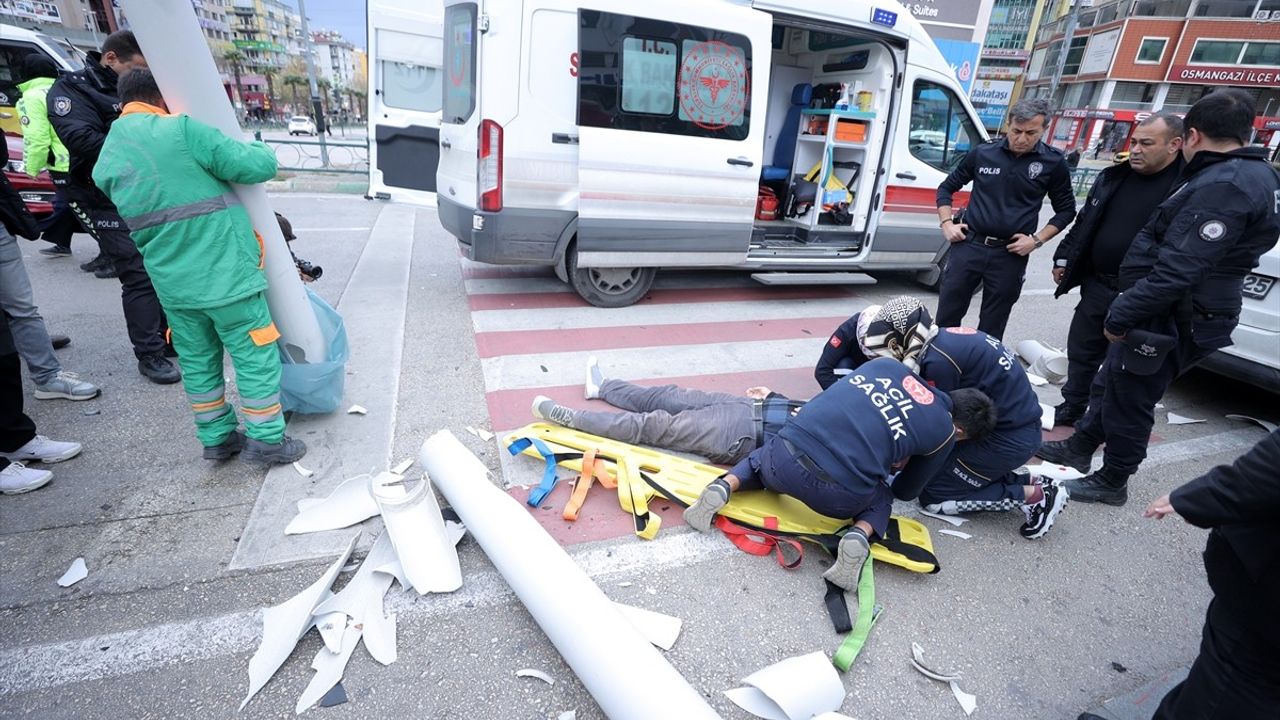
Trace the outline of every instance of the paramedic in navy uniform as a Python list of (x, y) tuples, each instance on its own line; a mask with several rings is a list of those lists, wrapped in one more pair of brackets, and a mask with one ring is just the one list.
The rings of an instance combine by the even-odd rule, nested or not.
[[(974, 293), (981, 284), (983, 294), (978, 329), (1001, 340), (1012, 308), (1020, 294), (1029, 254), (1046, 243), (1069, 225), (1077, 213), (1069, 168), (1062, 152), (1039, 141), (1047, 125), (1050, 108), (1047, 99), (1019, 100), (1011, 110), (1007, 137), (972, 148), (938, 188), (936, 200), (942, 233), (950, 245), (941, 282), (936, 320), (940, 327), (960, 327)], [(952, 196), (972, 180), (973, 188), (961, 223), (954, 220)], [(1050, 198), (1055, 214), (1043, 229), (1035, 230), (1045, 195)]]

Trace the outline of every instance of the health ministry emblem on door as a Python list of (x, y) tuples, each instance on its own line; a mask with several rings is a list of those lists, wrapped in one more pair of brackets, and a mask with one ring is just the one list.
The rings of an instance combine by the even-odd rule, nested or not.
[(686, 40), (679, 78), (679, 117), (707, 130), (717, 130), (743, 123), (748, 94), (748, 80), (745, 55), (741, 49), (718, 41), (696, 42)]

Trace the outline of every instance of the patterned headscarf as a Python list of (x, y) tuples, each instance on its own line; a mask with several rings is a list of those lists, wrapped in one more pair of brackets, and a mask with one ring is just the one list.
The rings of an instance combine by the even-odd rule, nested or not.
[(900, 361), (914, 372), (919, 370), (919, 356), (938, 331), (929, 312), (917, 298), (910, 296), (898, 296), (886, 302), (868, 324), (865, 337), (861, 342), (868, 354), (880, 357), (889, 357)]
[(859, 314), (856, 330), (856, 336), (860, 349), (866, 358), (871, 359), (879, 356), (869, 348), (866, 343), (867, 329), (871, 322), (881, 309), (881, 305), (871, 305), (863, 309)]

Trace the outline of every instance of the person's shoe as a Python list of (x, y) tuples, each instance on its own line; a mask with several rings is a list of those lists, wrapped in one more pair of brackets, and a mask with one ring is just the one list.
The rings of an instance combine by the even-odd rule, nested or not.
[(51, 257), (64, 257), (71, 256), (72, 252), (69, 247), (61, 246), (62, 245), (53, 244), (48, 247), (40, 249), (38, 252), (43, 255)]
[(65, 335), (56, 334), (54, 335), (50, 335), (51, 346), (56, 350), (66, 347), (71, 343), (71, 339)]
[(730, 490), (726, 481), (718, 477), (705, 488), (694, 503), (684, 510), (683, 517), (687, 524), (696, 530), (705, 533), (710, 531), (715, 517), (726, 505), (730, 496)]
[(923, 509), (931, 513), (949, 515), (959, 515), (960, 511), (957, 502), (953, 500), (949, 500), (938, 503), (927, 504), (923, 505)]
[(532, 402), (532, 413), (537, 418), (549, 421), (558, 425), (572, 428), (575, 412), (570, 408), (556, 404), (553, 400), (545, 396), (539, 395)]
[(247, 438), (240, 453), (240, 458), (243, 462), (274, 464), (287, 464), (298, 461), (305, 456), (307, 449), (303, 441), (285, 435), (279, 443), (271, 444), (251, 438)]
[(1083, 503), (1103, 503), (1115, 506), (1123, 506), (1127, 501), (1127, 476), (1123, 476), (1104, 467), (1082, 478), (1065, 480), (1065, 487), (1069, 493), (1071, 498)]
[(1043, 496), (1040, 502), (1029, 504), (1024, 504), (1022, 508), (1027, 520), (1020, 528), (1020, 532), (1023, 537), (1029, 539), (1037, 539), (1044, 536), (1050, 529), (1061, 511), (1066, 507), (1070, 494), (1062, 485), (1056, 482), (1051, 481), (1042, 485)]
[(1091, 469), (1093, 451), (1097, 448), (1089, 448), (1078, 434), (1063, 440), (1044, 442), (1035, 453), (1036, 456), (1053, 463), (1071, 467), (1084, 474), (1088, 474)]
[(46, 383), (36, 385), (34, 391), (34, 397), (39, 400), (64, 399), (75, 401), (81, 401), (93, 399), (100, 394), (100, 390), (96, 385), (79, 379), (77, 374), (65, 371), (59, 371), (55, 378)]
[(0, 471), (0, 492), (7, 495), (20, 494), (35, 490), (49, 483), (54, 475), (51, 471), (28, 468), (20, 462), (12, 462)]
[(823, 578), (847, 591), (856, 593), (861, 572), (866, 559), (870, 552), (870, 544), (868, 539), (858, 528), (851, 528), (840, 540), (835, 563), (823, 573)]
[(161, 355), (147, 355), (140, 358), (138, 362), (139, 372), (153, 382), (159, 384), (173, 384), (181, 381), (181, 376), (174, 364)]
[(202, 458), (206, 460), (213, 460), (217, 461), (229, 459), (243, 450), (247, 439), (241, 430), (235, 430), (220, 443), (214, 446), (203, 447)]
[(94, 259), (80, 265), (80, 267), (83, 271), (91, 273), (110, 264), (109, 258), (104, 254), (100, 252)]
[(600, 396), (601, 386), (604, 382), (604, 378), (599, 366), (596, 356), (590, 356), (587, 362), (587, 369), (586, 380), (584, 388), (584, 397), (587, 399), (598, 399)]
[(36, 435), (34, 438), (13, 452), (0, 452), (0, 456), (15, 462), (35, 461), (47, 464), (59, 462), (71, 459), (81, 452), (82, 447), (79, 443), (56, 441), (50, 439), (42, 435)]
[(114, 266), (109, 265), (98, 268), (94, 272), (95, 277), (102, 279), (118, 278), (118, 273)]
[(163, 353), (164, 357), (169, 358), (179, 358), (178, 352), (172, 343), (166, 343), (164, 349)]
[(1054, 420), (1055, 426), (1074, 426), (1083, 416), (1088, 406), (1073, 405), (1065, 401), (1055, 407)]

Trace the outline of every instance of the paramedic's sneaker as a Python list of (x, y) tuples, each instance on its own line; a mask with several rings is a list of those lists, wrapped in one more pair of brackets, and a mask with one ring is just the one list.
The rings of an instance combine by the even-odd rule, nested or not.
[(8, 495), (26, 493), (44, 486), (51, 481), (53, 474), (46, 470), (28, 468), (18, 462), (12, 462), (0, 471), (0, 493)]
[(944, 502), (923, 505), (923, 509), (931, 513), (949, 515), (959, 515), (961, 512), (956, 501), (953, 500), (943, 501)]
[(1043, 486), (1043, 496), (1040, 502), (1032, 504), (1024, 504), (1022, 508), (1027, 520), (1020, 528), (1020, 532), (1023, 537), (1029, 539), (1037, 539), (1044, 536), (1050, 530), (1058, 515), (1066, 506), (1069, 498), (1069, 492), (1059, 483), (1051, 481)]
[(853, 528), (846, 532), (840, 541), (835, 562), (822, 574), (825, 579), (847, 591), (856, 594), (861, 572), (866, 559), (870, 552), (870, 544), (868, 539), (860, 530)]
[(244, 462), (274, 464), (288, 464), (299, 460), (308, 452), (305, 444), (300, 440), (285, 435), (279, 443), (272, 444), (251, 438), (246, 439), (243, 448), (240, 452), (240, 459)]
[(34, 397), (39, 400), (62, 399), (77, 401), (90, 400), (100, 395), (100, 389), (93, 384), (80, 380), (76, 374), (64, 371), (59, 371), (55, 378), (46, 383), (36, 385), (34, 391)]
[(721, 478), (717, 478), (704, 489), (696, 501), (683, 512), (683, 517), (687, 524), (700, 532), (709, 532), (715, 517), (725, 506), (729, 500), (730, 492), (728, 484)]
[(242, 451), (245, 444), (246, 438), (242, 431), (236, 430), (226, 437), (219, 445), (203, 447), (202, 458), (206, 460), (225, 460)]
[(79, 443), (55, 441), (41, 435), (36, 435), (33, 439), (13, 452), (0, 452), (0, 456), (15, 462), (35, 461), (45, 463), (55, 463), (71, 459), (81, 452), (82, 447)]
[(1091, 469), (1093, 452), (1097, 449), (1089, 447), (1087, 441), (1077, 433), (1064, 440), (1044, 442), (1035, 453), (1036, 456), (1052, 463), (1071, 467), (1084, 474), (1088, 474)]
[(159, 384), (173, 384), (181, 381), (181, 376), (175, 365), (161, 354), (142, 356), (138, 362), (139, 372), (153, 382)]
[(599, 367), (596, 356), (590, 356), (587, 362), (587, 371), (584, 394), (585, 399), (598, 399), (600, 396), (601, 387), (604, 381), (603, 375)]
[(540, 395), (534, 398), (532, 406), (532, 413), (537, 418), (549, 421), (558, 425), (572, 428), (575, 413), (572, 409), (557, 404), (548, 397)]

